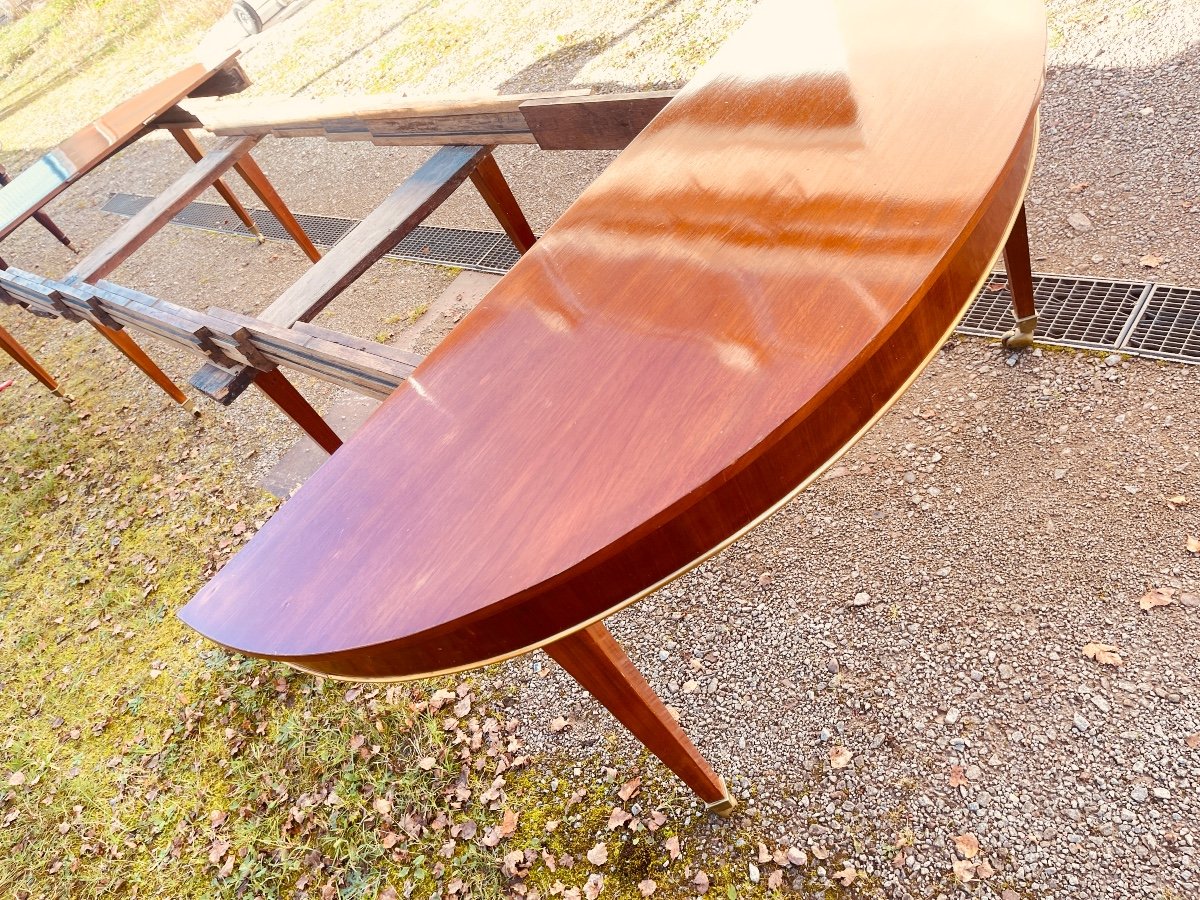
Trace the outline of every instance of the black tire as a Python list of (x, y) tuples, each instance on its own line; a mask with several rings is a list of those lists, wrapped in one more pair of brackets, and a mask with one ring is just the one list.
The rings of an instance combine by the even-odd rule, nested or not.
[(232, 11), (234, 17), (248, 35), (254, 35), (260, 33), (263, 27), (262, 21), (256, 10), (245, 0), (233, 0)]

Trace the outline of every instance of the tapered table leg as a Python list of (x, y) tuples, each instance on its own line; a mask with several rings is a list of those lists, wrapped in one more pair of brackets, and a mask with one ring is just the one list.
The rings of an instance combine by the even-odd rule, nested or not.
[(96, 322), (92, 322), (93, 327), (128, 358), (166, 393), (186, 410), (196, 415), (199, 414), (192, 401), (183, 392), (154, 362), (136, 342), (123, 330), (114, 329)]
[[(256, 237), (259, 243), (263, 243), (265, 239), (255, 222), (233, 192), (222, 180), (218, 179), (213, 186), (235, 214), (242, 222)], [(192, 161), (197, 163), (203, 158), (203, 152), (198, 144), (186, 129), (172, 127), (169, 131)]]
[(57, 382), (15, 338), (4, 328), (0, 326), (0, 349), (6, 353), (35, 378), (56, 395), (68, 399), (59, 386)]
[(525, 254), (537, 240), (493, 157), (489, 153), (470, 174), (471, 180), (519, 252)]
[(235, 166), (236, 170), (305, 253), (313, 262), (317, 262), (322, 256), (257, 164), (250, 156), (246, 154)]
[(292, 420), (327, 453), (332, 454), (342, 445), (342, 441), (328, 424), (278, 369), (267, 371), (261, 371), (254, 377), (254, 383)]
[(597, 623), (547, 645), (544, 650), (603, 705), (658, 758), (684, 781), (706, 803), (708, 810), (727, 816), (736, 805), (722, 778), (713, 771), (603, 624)]
[(1005, 346), (1015, 349), (1025, 348), (1032, 344), (1037, 321), (1025, 208), (1022, 204), (1003, 249), (1009, 289), (1012, 296), (1016, 327), (1002, 338)]

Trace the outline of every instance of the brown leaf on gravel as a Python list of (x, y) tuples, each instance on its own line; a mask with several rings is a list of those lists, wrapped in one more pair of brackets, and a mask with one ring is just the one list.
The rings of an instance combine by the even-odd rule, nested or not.
[(589, 900), (596, 900), (603, 889), (604, 883), (603, 875), (594, 872), (588, 879), (583, 890), (584, 896)]
[(828, 859), (830, 854), (829, 850), (821, 845), (816, 845), (811, 848), (813, 856), (817, 859), (822, 860), (822, 861)]
[(26, 782), (26, 777), (22, 771), (14, 771), (9, 777), (7, 782), (9, 786), (15, 787), (24, 785)]
[(1200, 748), (1200, 732), (1189, 735), (1185, 739), (1185, 744), (1188, 748), (1193, 749)]
[(843, 746), (837, 746), (830, 750), (830, 763), (832, 769), (842, 769), (849, 765), (853, 757), (853, 753), (847, 748)]
[(1117, 651), (1116, 646), (1100, 643), (1088, 643), (1082, 649), (1082, 655), (1103, 664), (1119, 667), (1123, 665), (1124, 661)]
[(771, 856), (770, 852), (764, 843), (758, 841), (757, 848), (757, 863), (764, 864), (771, 860)]
[(1089, 182), (1085, 181), (1071, 184), (1068, 189), (1071, 193), (1077, 194), (1082, 192), (1089, 186)]
[(604, 865), (608, 859), (608, 852), (605, 842), (599, 842), (586, 853), (586, 857), (590, 863), (597, 866)]
[(1187, 505), (1190, 501), (1186, 496), (1180, 495), (1174, 495), (1166, 499), (1167, 504), (1173, 508), (1178, 508)]
[(1186, 544), (1188, 551), (1195, 554), (1200, 554), (1200, 536), (1193, 536), (1189, 535)]
[(638, 883), (637, 887), (642, 897), (648, 897), (652, 896), (657, 888), (657, 883), (649, 878)]
[(699, 870), (693, 879), (693, 883), (696, 888), (697, 894), (703, 895), (708, 891), (710, 882), (708, 876), (703, 870)]
[(451, 827), (450, 832), (452, 837), (464, 840), (469, 840), (473, 838), (477, 832), (478, 826), (476, 822), (468, 819)]
[(635, 777), (623, 785), (621, 789), (618, 791), (618, 795), (622, 801), (627, 802), (635, 796), (640, 791), (641, 781), (640, 777)]
[(679, 859), (681, 855), (679, 840), (678, 836), (671, 836), (663, 843), (663, 847), (668, 851), (670, 860), (673, 861)]
[(1019, 894), (1014, 890), (1010, 888), (1006, 888), (1001, 893), (1001, 900), (1020, 900)]
[(649, 812), (647, 823), (647, 828), (651, 831), (655, 831), (667, 822), (667, 816), (658, 810), (653, 810)]
[(614, 807), (611, 812), (607, 824), (608, 829), (615, 829), (621, 827), (633, 817), (621, 807)]
[(417, 766), (424, 771), (431, 771), (436, 765), (436, 759), (431, 756), (427, 756), (418, 761)]
[(994, 869), (987, 860), (980, 860), (975, 867), (975, 873), (979, 878), (986, 879), (993, 877), (995, 873)]
[(782, 888), (783, 880), (783, 869), (776, 869), (769, 874), (767, 882), (767, 886), (769, 890), (779, 890)]
[(560, 716), (553, 719), (549, 725), (551, 732), (556, 733), (560, 732), (569, 727), (570, 723), (566, 718)]
[(1165, 258), (1154, 254), (1145, 254), (1139, 261), (1143, 267), (1152, 268), (1157, 268), (1166, 260)]
[(228, 841), (220, 839), (214, 841), (210, 847), (208, 858), (210, 863), (217, 864), (228, 852), (231, 845)]
[(951, 787), (956, 787), (968, 785), (969, 781), (965, 773), (965, 768), (960, 765), (952, 765), (950, 770), (949, 781)]
[(852, 865), (847, 865), (841, 870), (834, 873), (831, 877), (841, 883), (843, 887), (849, 887), (857, 877), (858, 873)]
[(961, 882), (965, 883), (971, 881), (975, 874), (975, 866), (966, 860), (956, 860), (953, 864), (953, 870), (955, 875)]
[(1144, 611), (1148, 611), (1153, 608), (1161, 606), (1169, 606), (1176, 602), (1174, 595), (1176, 592), (1174, 588), (1164, 587), (1151, 588), (1139, 601), (1140, 608)]
[(981, 848), (977, 837), (972, 833), (967, 832), (953, 837), (955, 848), (959, 855), (968, 859), (975, 857)]

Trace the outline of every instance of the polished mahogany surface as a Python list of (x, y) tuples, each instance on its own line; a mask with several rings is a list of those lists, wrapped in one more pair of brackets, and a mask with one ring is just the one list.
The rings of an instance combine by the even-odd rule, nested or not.
[(544, 644), (608, 613), (703, 558), (757, 522), (856, 438), (913, 378), (955, 324), (1005, 238), (1022, 199), (1032, 161), (1044, 57), (1044, 12), (1035, 0), (843, 0), (803, 3), (765, 2), (749, 23), (650, 125), (374, 415), (180, 613), (186, 622), (228, 647), (347, 677), (405, 677), (468, 666)]
[(0, 190), (0, 240), (5, 237), (69, 185), (120, 149), (139, 133), (146, 123), (172, 106), (209, 78), (234, 57), (230, 57), (211, 65), (196, 62), (114, 108), (41, 157)]

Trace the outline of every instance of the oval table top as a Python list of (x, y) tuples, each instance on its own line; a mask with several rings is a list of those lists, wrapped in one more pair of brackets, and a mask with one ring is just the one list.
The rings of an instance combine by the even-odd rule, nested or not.
[(954, 326), (993, 263), (1020, 207), (1032, 162), (1044, 62), (1045, 22), (1037, 0), (820, 0), (804, 3), (764, 2), (748, 23), (588, 189), (410, 377), (180, 613), (185, 622), (227, 647), (344, 678), (402, 678), (455, 670), (514, 655), (590, 624), (690, 568), (749, 529), (799, 490), (861, 434), (914, 379)]

